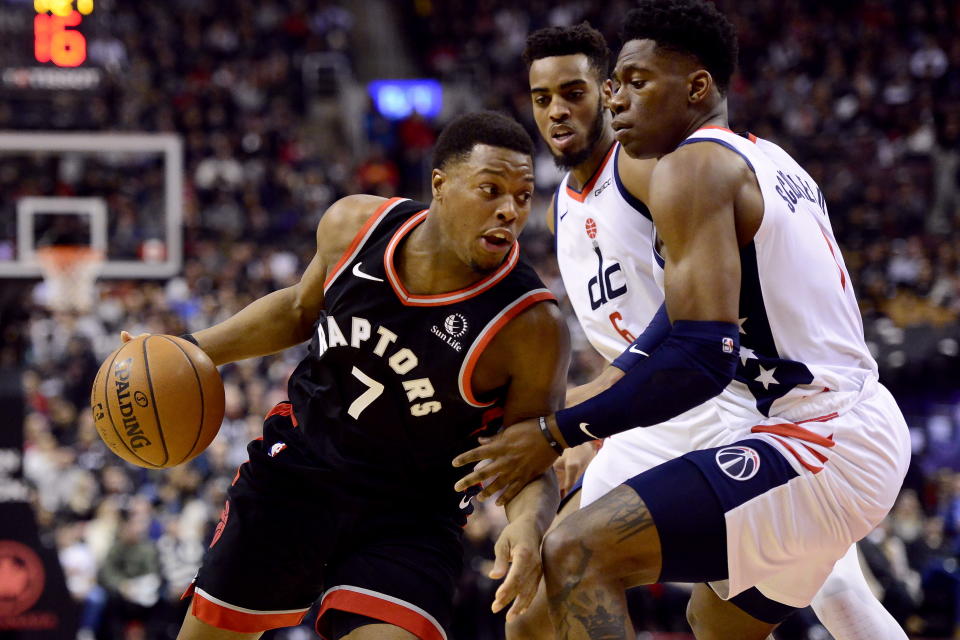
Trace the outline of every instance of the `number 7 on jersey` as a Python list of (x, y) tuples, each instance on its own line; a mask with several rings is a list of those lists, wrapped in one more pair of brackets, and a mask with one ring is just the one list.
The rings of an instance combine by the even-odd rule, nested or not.
[(383, 393), (384, 385), (371, 378), (355, 366), (354, 365), (351, 374), (369, 388), (352, 402), (348, 409), (347, 413), (358, 421), (360, 415), (371, 403)]

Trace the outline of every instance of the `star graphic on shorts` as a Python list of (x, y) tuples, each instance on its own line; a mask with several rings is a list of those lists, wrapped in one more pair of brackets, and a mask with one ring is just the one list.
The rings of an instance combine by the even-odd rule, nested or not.
[(756, 358), (755, 352), (749, 348), (741, 345), (740, 348), (740, 357), (742, 365), (746, 365), (747, 360)]
[(738, 321), (739, 329), (739, 333), (744, 335), (747, 333), (743, 327), (748, 318), (744, 317), (745, 318), (739, 318)]
[(768, 370), (761, 366), (760, 367), (760, 375), (754, 380), (763, 384), (765, 390), (767, 390), (770, 384), (781, 384), (773, 377), (777, 367), (774, 367)]

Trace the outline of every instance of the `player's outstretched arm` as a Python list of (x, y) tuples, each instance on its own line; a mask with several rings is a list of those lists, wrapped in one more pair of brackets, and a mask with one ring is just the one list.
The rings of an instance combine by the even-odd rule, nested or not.
[(211, 358), (216, 365), (274, 353), (302, 342), (309, 337), (313, 326), (323, 307), (325, 281), (328, 271), (340, 258), (362, 225), (385, 200), (379, 197), (362, 195), (344, 197), (332, 205), (321, 218), (316, 231), (317, 252), (296, 284), (273, 292), (255, 301), (225, 321), (193, 334), (200, 346)]
[[(546, 414), (563, 407), (566, 375), (569, 363), (569, 335), (559, 309), (552, 303), (542, 301), (516, 318), (498, 334), (478, 364), (478, 371), (484, 370), (485, 386), (494, 385), (500, 380), (508, 383), (504, 420), (506, 424), (534, 416)], [(513, 618), (527, 608), (535, 595), (541, 574), (540, 543), (556, 512), (559, 496), (556, 478), (551, 470), (511, 494), (500, 496), (510, 522), (495, 544), (496, 559), (491, 578), (506, 577), (496, 594), (492, 608), (496, 612), (513, 602), (507, 618)], [(548, 460), (557, 457), (542, 438), (535, 444), (545, 446)]]
[[(685, 147), (661, 159), (654, 170), (650, 199), (651, 211), (664, 244), (666, 309), (672, 322), (668, 336), (649, 357), (638, 361), (601, 394), (546, 418), (547, 431), (563, 446), (573, 446), (632, 428), (664, 422), (720, 393), (733, 377), (738, 356), (738, 313), (740, 278), (738, 230), (748, 242), (757, 228), (738, 229), (734, 206), (756, 182), (745, 165), (723, 154), (731, 153), (718, 145), (698, 144)], [(461, 480), (470, 483), (486, 482), (495, 477), (497, 486), (519, 487), (546, 468), (541, 450), (520, 448), (518, 443), (533, 442), (532, 436), (540, 431), (536, 421), (527, 420), (506, 428), (498, 437), (458, 457), (461, 464), (483, 459), (494, 460)], [(742, 226), (759, 225), (759, 219), (745, 222)]]

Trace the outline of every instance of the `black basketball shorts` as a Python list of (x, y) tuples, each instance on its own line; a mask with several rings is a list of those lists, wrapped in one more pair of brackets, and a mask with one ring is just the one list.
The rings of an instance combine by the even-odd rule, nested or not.
[(407, 504), (379, 507), (343, 498), (309, 475), (309, 463), (296, 448), (286, 446), (296, 428), (289, 403), (282, 403), (269, 414), (264, 426), (264, 437), (248, 445), (250, 460), (242, 465), (230, 489), (221, 520), (190, 592), (194, 595), (190, 611), (202, 621), (222, 629), (247, 633), (300, 624), (313, 602), (322, 602), (316, 630), (327, 640), (335, 640), (364, 624), (383, 622), (396, 625), (424, 640), (445, 640), (452, 614), (452, 598), (462, 567), (461, 527), (451, 517), (412, 511), (416, 496)]

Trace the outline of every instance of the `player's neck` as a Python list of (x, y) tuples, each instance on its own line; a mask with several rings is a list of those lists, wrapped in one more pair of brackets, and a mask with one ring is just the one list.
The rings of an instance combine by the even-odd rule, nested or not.
[(690, 124), (684, 132), (681, 142), (700, 129), (707, 127), (716, 127), (729, 128), (729, 123), (726, 100), (721, 100), (713, 108), (703, 114), (692, 119)]
[(438, 225), (432, 223), (430, 215), (427, 219), (411, 231), (401, 243), (395, 254), (395, 267), (402, 283), (409, 293), (416, 295), (431, 295), (460, 290), (481, 279), (484, 275), (476, 271), (462, 261), (453, 251), (444, 248)]
[(579, 191), (596, 174), (601, 164), (602, 164), (614, 142), (614, 134), (612, 130), (609, 126), (604, 126), (602, 135), (596, 142), (590, 155), (587, 160), (577, 165), (570, 170), (570, 177), (568, 180), (568, 186)]

